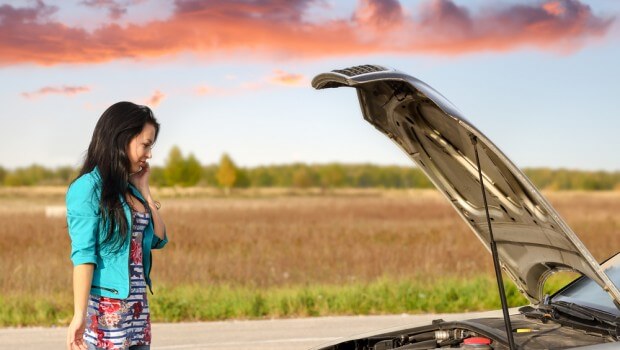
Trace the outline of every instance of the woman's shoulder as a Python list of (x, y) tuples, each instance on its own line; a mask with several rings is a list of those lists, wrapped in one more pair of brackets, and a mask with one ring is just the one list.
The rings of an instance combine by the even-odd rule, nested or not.
[(69, 190), (76, 189), (92, 189), (99, 186), (101, 181), (97, 170), (95, 169), (90, 172), (86, 173), (82, 175), (72, 182), (70, 186), (69, 185)]
[(92, 198), (92, 196), (97, 194), (99, 191), (101, 181), (96, 169), (88, 173), (82, 175), (72, 182), (67, 191), (66, 195), (66, 199), (67, 203), (76, 201), (81, 202), (88, 199)]

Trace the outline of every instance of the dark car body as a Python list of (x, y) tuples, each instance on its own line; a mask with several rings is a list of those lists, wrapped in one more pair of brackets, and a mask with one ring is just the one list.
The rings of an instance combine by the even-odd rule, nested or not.
[[(344, 87), (356, 88), (364, 119), (396, 143), (430, 179), (486, 248), (491, 250), (492, 236), (502, 270), (514, 283), (531, 304), (510, 317), (515, 342), (518, 349), (563, 349), (572, 348), (603, 349), (620, 348), (620, 343), (615, 343), (618, 338), (620, 293), (613, 281), (620, 282), (620, 259), (613, 258), (601, 267), (572, 230), (524, 174), (481, 132), (468, 121), (446, 98), (422, 81), (395, 70), (375, 65), (365, 65), (324, 73), (315, 77), (311, 85), (318, 89)], [(436, 348), (507, 349), (508, 343), (504, 318), (486, 318), (452, 322), (436, 321), (431, 324), (351, 339), (324, 346), (319, 349), (432, 349)], [(583, 275), (552, 297), (543, 296), (543, 284), (551, 274), (563, 270), (575, 271)], [(481, 181), (486, 194), (483, 198)]]

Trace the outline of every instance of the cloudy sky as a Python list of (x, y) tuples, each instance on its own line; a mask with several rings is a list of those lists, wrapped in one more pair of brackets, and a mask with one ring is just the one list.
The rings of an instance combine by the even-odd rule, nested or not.
[(297, 162), (320, 163), (335, 161), (349, 163), (412, 164), (399, 149), (362, 119), (354, 89), (313, 90), (309, 84), (314, 75), (334, 69), (369, 63), (392, 67), (419, 78), (441, 92), (518, 165), (524, 167), (542, 166), (587, 169), (620, 170), (620, 67), (619, 1), (600, 0), (382, 0), (76, 0), (0, 1), (0, 166), (11, 168), (33, 164), (78, 166), (99, 115), (111, 104), (124, 99), (151, 106), (163, 127), (151, 163), (163, 164), (171, 145), (178, 145), (186, 153), (193, 152), (203, 164), (216, 162), (227, 151), (240, 166)]

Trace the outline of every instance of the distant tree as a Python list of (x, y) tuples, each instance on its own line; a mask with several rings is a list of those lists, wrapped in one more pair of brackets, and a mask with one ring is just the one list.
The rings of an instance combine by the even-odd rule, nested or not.
[(53, 172), (50, 170), (40, 165), (34, 164), (24, 168), (19, 168), (7, 174), (4, 179), (4, 184), (8, 186), (31, 186), (41, 184), (44, 180), (53, 178)]
[(16, 171), (8, 172), (4, 179), (3, 184), (6, 186), (24, 186), (29, 184), (25, 183), (24, 179), (20, 178), (18, 174), (16, 174)]
[[(232, 187), (297, 187), (302, 188), (314, 186), (333, 187), (430, 188), (434, 187), (420, 168), (404, 166), (381, 166), (369, 164), (354, 164), (350, 165), (334, 163), (321, 165), (309, 165), (302, 163), (283, 165), (260, 166), (252, 168), (238, 168), (229, 156), (224, 154), (219, 164), (202, 166), (194, 154), (184, 157), (180, 149), (175, 146), (170, 151), (164, 167), (153, 166), (151, 170), (151, 183), (158, 186), (169, 186), (173, 185), (186, 186), (203, 185), (224, 187), (228, 193)], [(592, 171), (540, 168), (524, 169), (526, 174), (538, 188), (553, 190), (620, 190), (620, 172)], [(0, 185), (11, 186), (59, 185), (67, 185), (77, 177), (79, 169), (65, 166), (52, 169), (36, 165), (9, 170), (0, 166)]]
[(156, 186), (164, 186), (166, 185), (166, 181), (165, 177), (164, 168), (160, 166), (151, 166), (151, 172), (149, 180), (150, 180), (151, 184), (155, 185)]
[(208, 186), (216, 186), (218, 185), (216, 177), (218, 166), (214, 164), (212, 165), (205, 166), (202, 168), (201, 177), (201, 183)]
[(234, 187), (245, 188), (250, 187), (251, 183), (248, 172), (246, 169), (242, 168), (238, 168), (237, 176), (237, 180), (235, 182)]
[(419, 188), (433, 188), (434, 186), (430, 180), (428, 178), (423, 172), (421, 169), (417, 168), (412, 168), (411, 170), (411, 174), (412, 186), (410, 187)]
[(340, 187), (344, 185), (346, 178), (346, 174), (344, 168), (341, 164), (334, 163), (326, 166), (321, 169), (320, 174), (322, 185), (326, 187)]
[(231, 188), (234, 187), (237, 181), (239, 172), (238, 169), (232, 160), (227, 154), (223, 154), (220, 160), (219, 166), (216, 175), (217, 181), (220, 186), (224, 188), (227, 194), (229, 193)]
[(292, 176), (292, 183), (294, 187), (303, 188), (307, 188), (313, 186), (313, 180), (310, 171), (307, 167), (303, 166), (295, 170)]
[(274, 185), (280, 187), (288, 187), (292, 186), (292, 165), (280, 165), (272, 167), (272, 168), (270, 173), (274, 181)]
[(54, 180), (53, 178), (53, 183), (56, 184), (68, 185), (71, 181), (77, 177), (79, 173), (78, 169), (68, 166), (61, 166), (63, 167), (56, 168), (53, 172)]
[(173, 146), (170, 151), (166, 160), (164, 168), (164, 177), (166, 185), (170, 185), (171, 186), (180, 184), (182, 182), (184, 163), (182, 152), (178, 146)]
[(163, 177), (165, 180), (166, 185), (192, 186), (197, 184), (201, 177), (202, 173), (202, 169), (200, 164), (194, 155), (190, 154), (187, 158), (184, 158), (179, 146), (173, 146), (170, 151), (163, 170)]
[(382, 169), (381, 178), (383, 183), (385, 187), (390, 188), (397, 188), (401, 187), (401, 177), (397, 169), (399, 168), (392, 166), (388, 166)]
[(524, 172), (529, 179), (540, 189), (551, 189), (554, 177), (553, 170), (546, 168), (538, 168), (534, 169), (526, 168)]
[(255, 168), (247, 170), (248, 176), (250, 181), (250, 185), (254, 187), (271, 187), (275, 185), (275, 180), (273, 174), (273, 167), (264, 166), (260, 166)]
[(186, 160), (185, 158), (184, 165), (183, 180), (182, 184), (185, 186), (194, 186), (199, 182), (201, 177), (202, 169), (201, 165), (195, 156), (191, 152)]

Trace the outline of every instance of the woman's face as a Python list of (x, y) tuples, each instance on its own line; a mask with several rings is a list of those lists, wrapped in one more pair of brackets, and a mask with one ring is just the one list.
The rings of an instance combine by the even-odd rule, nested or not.
[(152, 157), (151, 149), (155, 140), (156, 129), (153, 124), (147, 123), (144, 126), (141, 132), (130, 141), (127, 147), (127, 152), (130, 163), (130, 173), (136, 173), (146, 166), (147, 160)]

